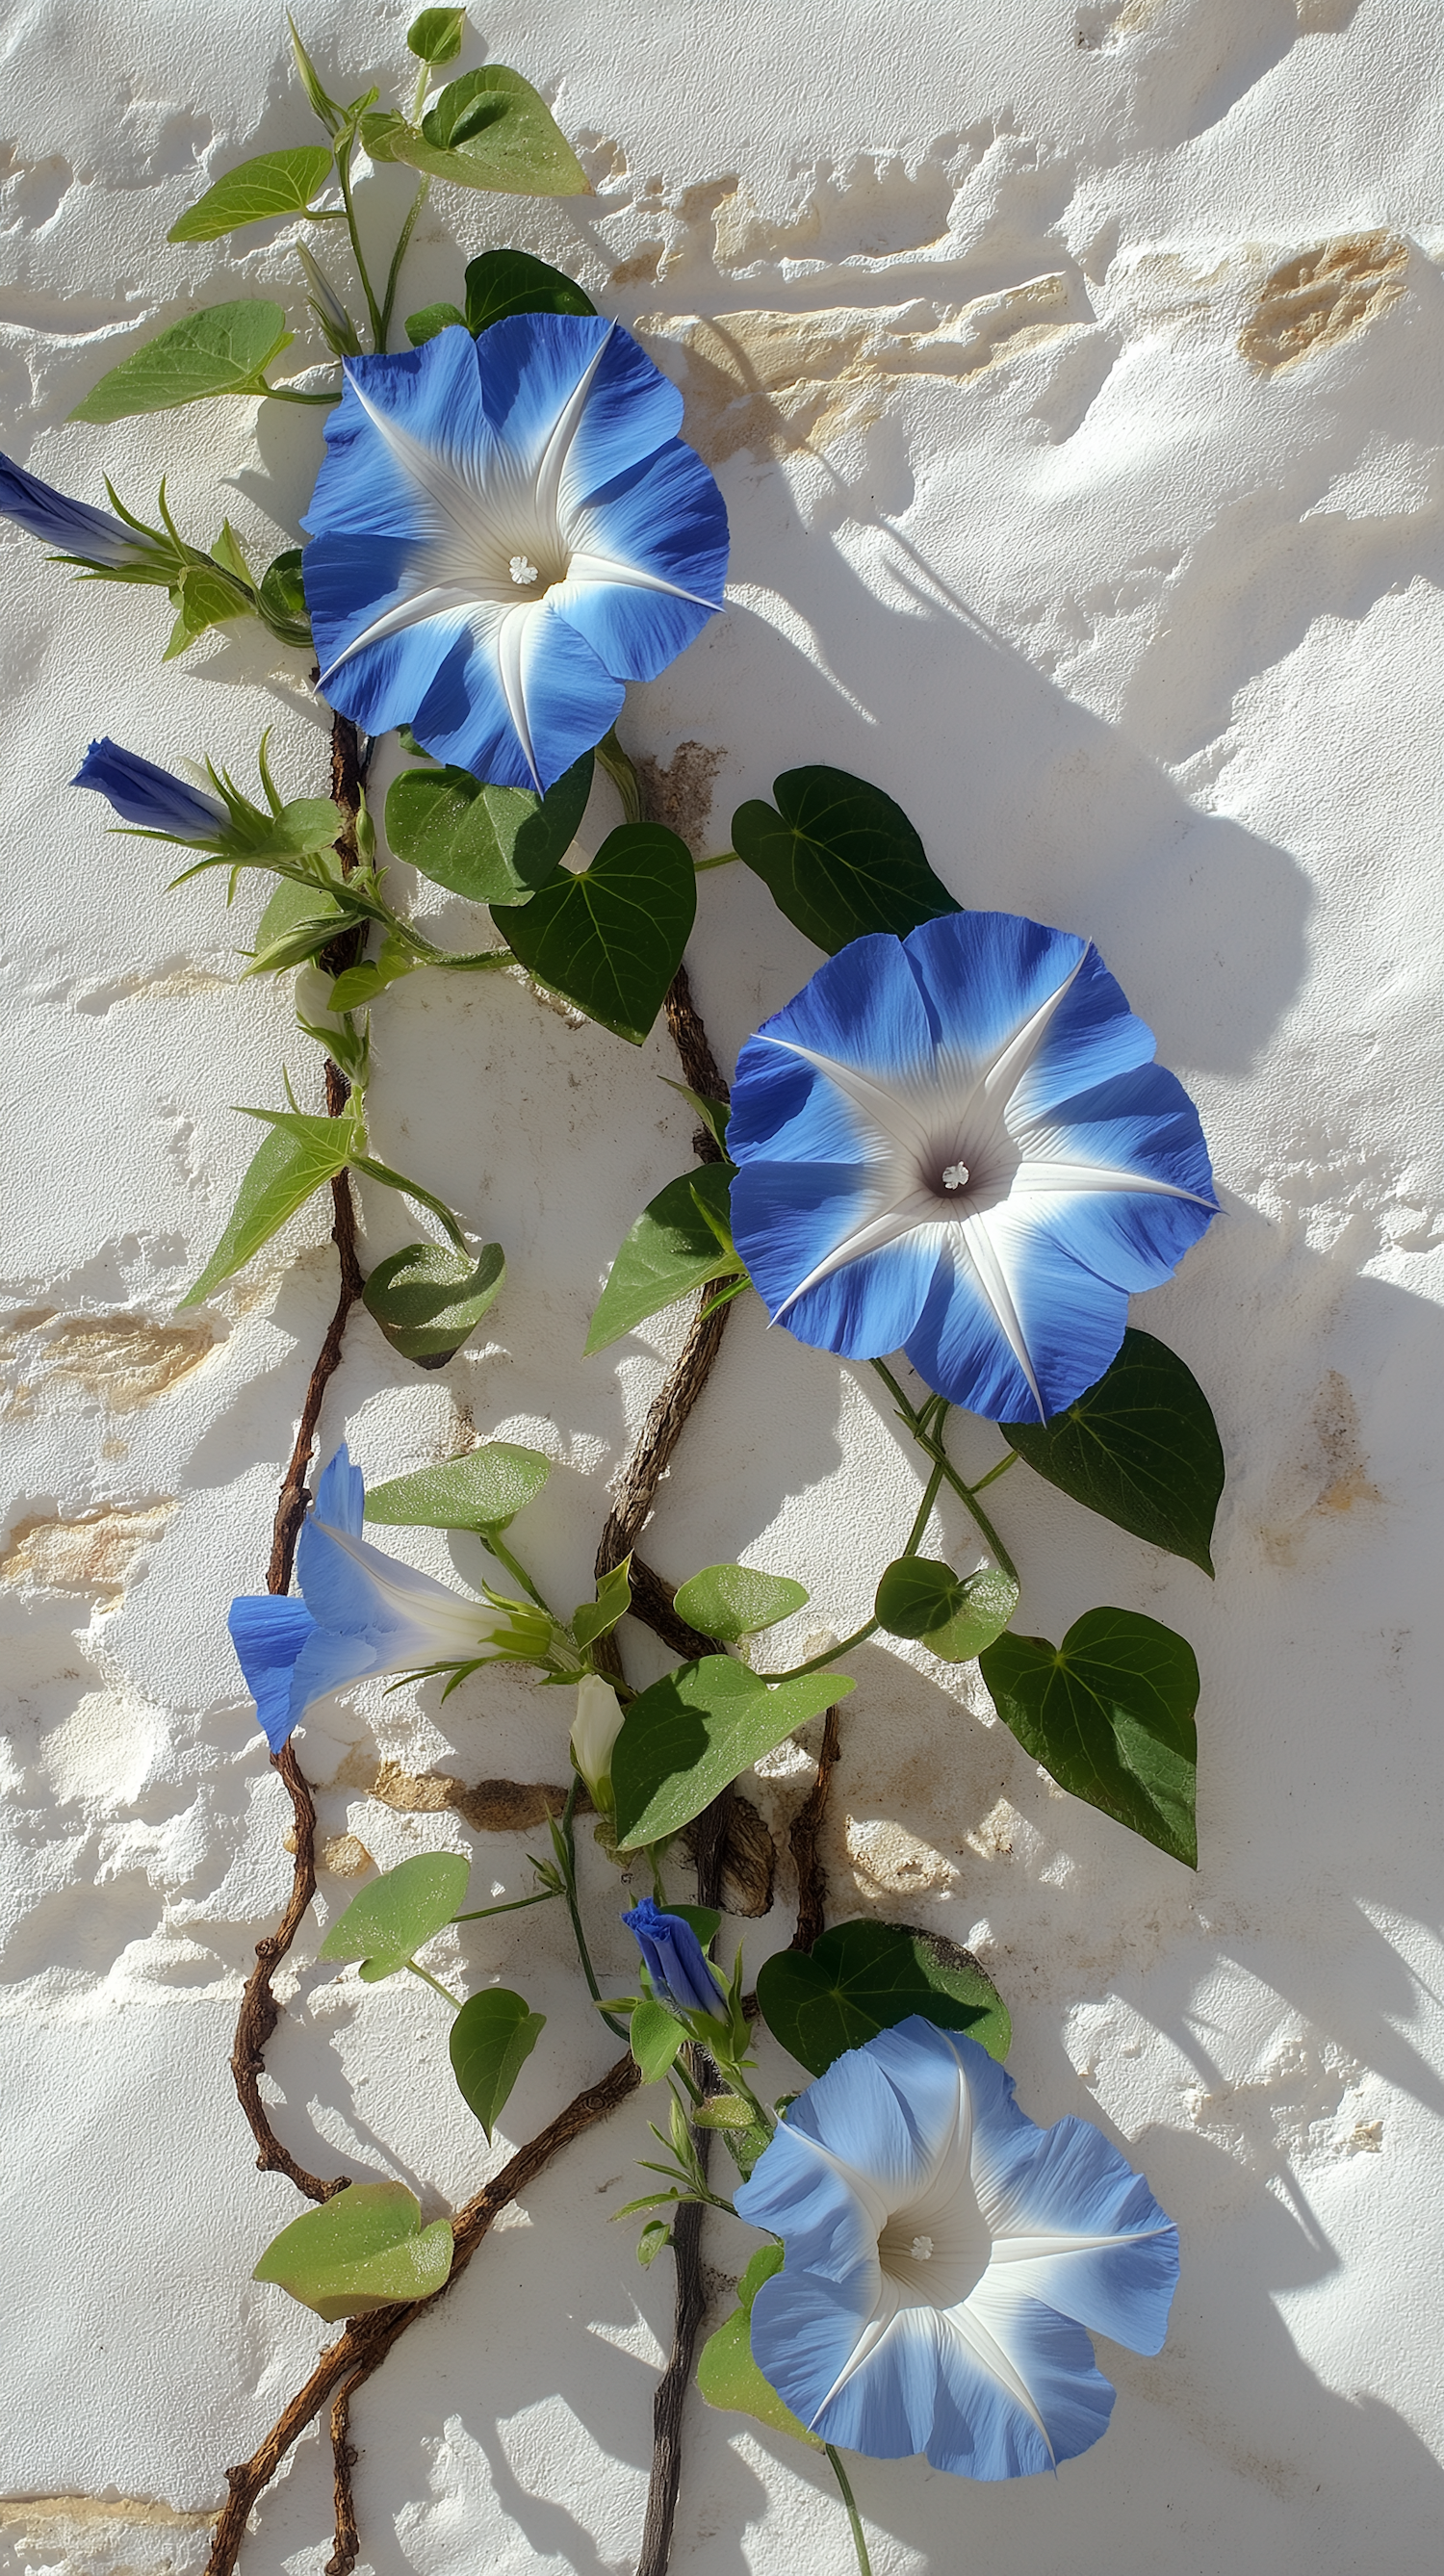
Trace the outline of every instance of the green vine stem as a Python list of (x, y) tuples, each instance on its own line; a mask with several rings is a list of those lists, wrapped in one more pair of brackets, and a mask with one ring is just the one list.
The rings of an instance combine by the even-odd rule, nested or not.
[(895, 1377), (883, 1362), (875, 1358), (870, 1364), (889, 1389), (906, 1428), (968, 1510), (1001, 1570), (1017, 1584), (1021, 1579), (1006, 1546), (976, 1498), (978, 1491), (1012, 1460), (1005, 1460), (974, 1488), (968, 1485), (951, 1463), (942, 1444), (942, 1426), (949, 1408), (943, 1398), (931, 1398), (921, 1410), (913, 1407)]
[(838, 2451), (830, 2444), (825, 2444), (824, 2448), (837, 2480), (846, 2507), (861, 2576), (873, 2576), (863, 2528), (851, 2487)]

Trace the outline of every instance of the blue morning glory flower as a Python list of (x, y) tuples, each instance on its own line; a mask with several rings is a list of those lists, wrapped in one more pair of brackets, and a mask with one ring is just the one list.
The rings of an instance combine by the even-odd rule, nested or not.
[(108, 513), (64, 494), (0, 455), (0, 514), (12, 518), (31, 534), (60, 550), (64, 555), (107, 570), (168, 564), (170, 558), (163, 544)]
[(664, 1911), (648, 1896), (621, 1918), (637, 1939), (656, 1998), (683, 2013), (699, 2012), (716, 2020), (723, 2009), (723, 1997), (694, 1930), (684, 1918)]
[(468, 1599), (363, 1540), (364, 1480), (342, 1444), (318, 1480), (315, 1500), (298, 1539), (295, 1564), (302, 1596), (240, 1597), (233, 1602), (228, 1627), (266, 1739), (275, 1753), (314, 1702), (367, 1675), (420, 1671), (445, 1663), (469, 1663), (508, 1650), (494, 1612), (485, 1601)]
[(224, 805), (160, 766), (104, 737), (92, 743), (71, 785), (96, 790), (105, 796), (127, 825), (207, 846), (229, 830), (230, 818)]
[(494, 783), (544, 790), (607, 732), (622, 704), (626, 680), (655, 678), (719, 609), (727, 555), (726, 512), (715, 482), (678, 435), (682, 397), (623, 330), (604, 319), (534, 313), (500, 320), (476, 339), (454, 324), (410, 354), (347, 359), (343, 400), (326, 422), (327, 451), (310, 508), (303, 574), (324, 691), (331, 704), (373, 735), (406, 722), (427, 750)]
[(1044, 1421), (1098, 1380), (1122, 1344), (1129, 1294), (1165, 1280), (1217, 1211), (1199, 1116), (1176, 1077), (1153, 1062), (1155, 1042), (1088, 941), (1011, 914), (963, 913), (928, 922), (904, 939), (872, 934), (845, 947), (741, 1050), (727, 1148), (741, 1168), (730, 1193), (735, 1243), (771, 1313), (804, 1342), (852, 1357), (879, 1357), (902, 1347), (925, 1382), (952, 1401), (994, 1421)]
[(1178, 2270), (1178, 2233), (1140, 2178), (1092, 2124), (1071, 2116), (1042, 2131), (1015, 2106), (1013, 2081), (969, 2038), (913, 2017), (841, 2057), (792, 2106), (734, 2202), (740, 2215), (783, 2238), (785, 2264), (759, 2291), (751, 2316), (751, 2352), (765, 2377), (803, 2423), (827, 2441), (877, 2458), (925, 2454), (934, 2467), (989, 2481), (1047, 2470), (1089, 2448), (1106, 2430), (1115, 2393), (1096, 2368), (1089, 2330), (1148, 2355), (1160, 2349)]

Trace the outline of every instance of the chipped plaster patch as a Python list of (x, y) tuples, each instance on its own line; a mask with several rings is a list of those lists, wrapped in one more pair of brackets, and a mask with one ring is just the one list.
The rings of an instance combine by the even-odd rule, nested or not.
[(1362, 1444), (1359, 1406), (1347, 1382), (1337, 1370), (1329, 1370), (1321, 1382), (1300, 1434), (1296, 1453), (1275, 1478), (1261, 1538), (1266, 1559), (1278, 1567), (1297, 1565), (1303, 1544), (1319, 1523), (1348, 1515), (1360, 1506), (1379, 1506), (1385, 1498), (1370, 1476)]
[(0, 1328), (0, 1362), (12, 1356), (26, 1375), (15, 1382), (10, 1401), (27, 1407), (40, 1379), (75, 1385), (100, 1399), (111, 1412), (126, 1412), (147, 1404), (199, 1367), (215, 1347), (214, 1330), (206, 1320), (191, 1324), (160, 1323), (138, 1312), (61, 1316), (42, 1311), (6, 1317)]
[(168, 1497), (144, 1505), (108, 1507), (74, 1520), (44, 1514), (15, 1523), (8, 1548), (0, 1559), (0, 1583), (90, 1598), (101, 1608), (119, 1601), (138, 1562), (163, 1531), (178, 1498)]
[(1237, 341), (1240, 353), (1264, 373), (1275, 373), (1356, 336), (1384, 315), (1403, 295), (1410, 248), (1396, 233), (1383, 229), (1343, 236), (1320, 244), (1277, 265), (1265, 278), (1254, 311)]
[(949, 1888), (959, 1873), (939, 1850), (888, 1819), (860, 1819), (847, 1815), (844, 1828), (847, 1855), (859, 1893), (864, 1897), (913, 1896)]

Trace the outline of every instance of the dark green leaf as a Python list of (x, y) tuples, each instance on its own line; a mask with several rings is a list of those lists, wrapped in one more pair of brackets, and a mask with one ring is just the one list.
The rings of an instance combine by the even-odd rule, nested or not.
[(365, 1517), (381, 1525), (442, 1527), (451, 1530), (504, 1530), (546, 1483), (551, 1463), (539, 1451), (499, 1440), (482, 1445), (458, 1457), (371, 1488), (366, 1494)]
[(764, 1630), (804, 1606), (810, 1597), (806, 1588), (793, 1579), (772, 1575), (737, 1564), (720, 1564), (703, 1569), (678, 1588), (674, 1605), (679, 1615), (706, 1635), (728, 1643)]
[(426, 1368), (440, 1367), (460, 1349), (493, 1304), (505, 1280), (505, 1259), (499, 1244), (485, 1245), (474, 1262), (449, 1247), (414, 1243), (375, 1266), (362, 1290), (365, 1304), (390, 1343), (403, 1356)]
[(625, 1849), (656, 1842), (687, 1825), (723, 1788), (805, 1722), (848, 1694), (855, 1685), (838, 1672), (804, 1676), (769, 1687), (742, 1664), (722, 1655), (682, 1666), (640, 1694), (628, 1710), (611, 1756), (618, 1848)]
[(422, 346), (448, 327), (457, 326), (465, 327), (465, 316), (459, 308), (449, 302), (438, 302), (406, 317), (405, 326), (408, 339), (413, 347)]
[(924, 922), (962, 909), (929, 866), (918, 834), (899, 807), (883, 791), (840, 770), (815, 765), (787, 772), (773, 781), (777, 810), (758, 800), (743, 805), (733, 817), (732, 842), (739, 857), (762, 879), (783, 914), (830, 955), (863, 934), (883, 932), (904, 936)]
[(432, 176), (465, 186), (523, 194), (553, 196), (589, 193), (588, 179), (538, 93), (516, 71), (490, 64), (449, 84), (423, 119), (419, 131), (400, 115), (368, 114), (361, 119), (362, 140), (373, 158), (403, 162)]
[(808, 2430), (779, 2397), (753, 2360), (750, 2345), (750, 2318), (753, 2301), (763, 2282), (783, 2267), (784, 2253), (780, 2244), (763, 2245), (753, 2254), (738, 2284), (739, 2307), (706, 2342), (698, 2361), (697, 2384), (704, 2401), (718, 2409), (745, 2413), (774, 2430), (785, 2432), (819, 2450), (823, 2448), (820, 2437)]
[(209, 1262), (180, 1303), (181, 1308), (201, 1302), (228, 1277), (244, 1266), (308, 1199), (346, 1165), (357, 1135), (352, 1120), (348, 1117), (296, 1119), (286, 1126), (272, 1116), (270, 1130), (244, 1175), (229, 1222)]
[(277, 2284), (328, 2322), (431, 2296), (448, 2279), (455, 2247), (450, 2222), (442, 2218), (423, 2228), (417, 2198), (400, 2182), (356, 2183), (294, 2221), (275, 2238), (253, 2271), (253, 2279)]
[(508, 1990), (490, 1987), (470, 1996), (453, 2021), (449, 2044), (451, 2063), (460, 2090), (491, 2141), (495, 2122), (544, 2026), (546, 2017), (531, 2011), (523, 1998)]
[(166, 238), (172, 243), (208, 242), (253, 222), (302, 212), (327, 181), (332, 169), (332, 154), (328, 148), (313, 145), (266, 153), (247, 161), (215, 182), (171, 229)]
[(630, 2045), (644, 2083), (656, 2082), (669, 2071), (687, 2037), (686, 2030), (673, 2013), (660, 2003), (644, 1997), (635, 2006), (630, 2019)]
[(467, 327), (476, 335), (499, 320), (523, 313), (546, 312), (586, 317), (595, 314), (596, 307), (575, 281), (531, 254), (513, 248), (486, 251), (468, 263), (465, 273)]
[(106, 374), (69, 416), (73, 420), (101, 423), (176, 407), (211, 396), (253, 394), (266, 367), (291, 343), (282, 308), (268, 301), (245, 299), (206, 309), (191, 316), (143, 345)]
[(555, 876), (582, 820), (593, 780), (593, 755), (589, 751), (540, 798), (528, 791), (485, 784), (457, 767), (408, 770), (395, 779), (386, 799), (386, 832), (394, 855), (452, 892), (478, 903), (524, 904)]
[(407, 36), (407, 47), (414, 55), (431, 66), (451, 61), (460, 50), (465, 26), (465, 10), (460, 8), (434, 7), (422, 11), (411, 24)]
[(572, 1617), (571, 1630), (578, 1646), (584, 1648), (612, 1631), (629, 1608), (631, 1596), (630, 1557), (597, 1579), (595, 1600), (578, 1606)]
[(524, 908), (493, 906), (493, 918), (522, 964), (542, 982), (618, 1035), (639, 1046), (648, 1035), (681, 959), (696, 916), (696, 881), (690, 854), (678, 836), (658, 824), (623, 824), (609, 834), (587, 871), (554, 879)]
[(957, 1663), (975, 1658), (1006, 1628), (1018, 1604), (1019, 1586), (999, 1568), (991, 1567), (961, 1578), (940, 1561), (903, 1557), (886, 1570), (878, 1586), (874, 1611), (882, 1627), (890, 1634), (923, 1641), (942, 1661)]
[(362, 1960), (372, 1983), (404, 1967), (421, 1947), (456, 1916), (464, 1901), (470, 1869), (463, 1855), (432, 1851), (407, 1859), (361, 1890), (328, 1931), (317, 1952), (318, 1959), (328, 1961)]
[(1209, 1402), (1187, 1366), (1171, 1349), (1147, 1333), (1129, 1328), (1118, 1355), (1102, 1378), (1049, 1424), (1002, 1425), (1004, 1436), (1034, 1470), (1082, 1504), (1137, 1536), (1214, 1574), (1210, 1544), (1225, 1473), (1223, 1453)]
[(741, 1261), (729, 1262), (699, 1206), (699, 1197), (709, 1197), (725, 1220), (730, 1211), (730, 1165), (711, 1164), (680, 1177), (658, 1194), (635, 1222), (619, 1250), (593, 1316), (583, 1355), (592, 1355), (634, 1329), (636, 1325), (711, 1280), (743, 1276)]
[(1099, 1608), (1075, 1622), (1058, 1649), (1042, 1638), (1006, 1635), (981, 1655), (981, 1673), (999, 1714), (1029, 1754), (1046, 1768), (1058, 1784), (1193, 1868), (1197, 1866), (1195, 1712), (1201, 1684), (1194, 1652), (1183, 1638), (1149, 1617), (1115, 1608)]
[(764, 1962), (756, 1979), (759, 2007), (774, 2037), (814, 2075), (820, 2075), (838, 2056), (915, 2014), (945, 2029), (965, 2030), (1001, 2062), (1011, 2042), (1010, 2018), (995, 1987), (970, 1954), (939, 1935), (866, 1917), (839, 1924), (821, 1935), (810, 1953), (785, 1951)]

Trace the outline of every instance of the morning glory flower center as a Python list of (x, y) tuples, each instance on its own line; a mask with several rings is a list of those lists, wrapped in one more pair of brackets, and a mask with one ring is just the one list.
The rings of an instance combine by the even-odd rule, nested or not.
[(944, 1190), (950, 1191), (965, 1187), (970, 1177), (968, 1166), (961, 1162), (956, 1162), (945, 1167), (941, 1176)]
[(916, 2201), (888, 2216), (877, 2241), (877, 2260), (896, 2307), (952, 2308), (963, 2303), (987, 2270), (992, 2258), (992, 2235), (978, 2201), (967, 2162), (944, 2167)]
[(510, 575), (513, 583), (519, 586), (528, 586), (536, 583), (539, 577), (538, 567), (531, 563), (523, 553), (512, 555), (509, 562)]

